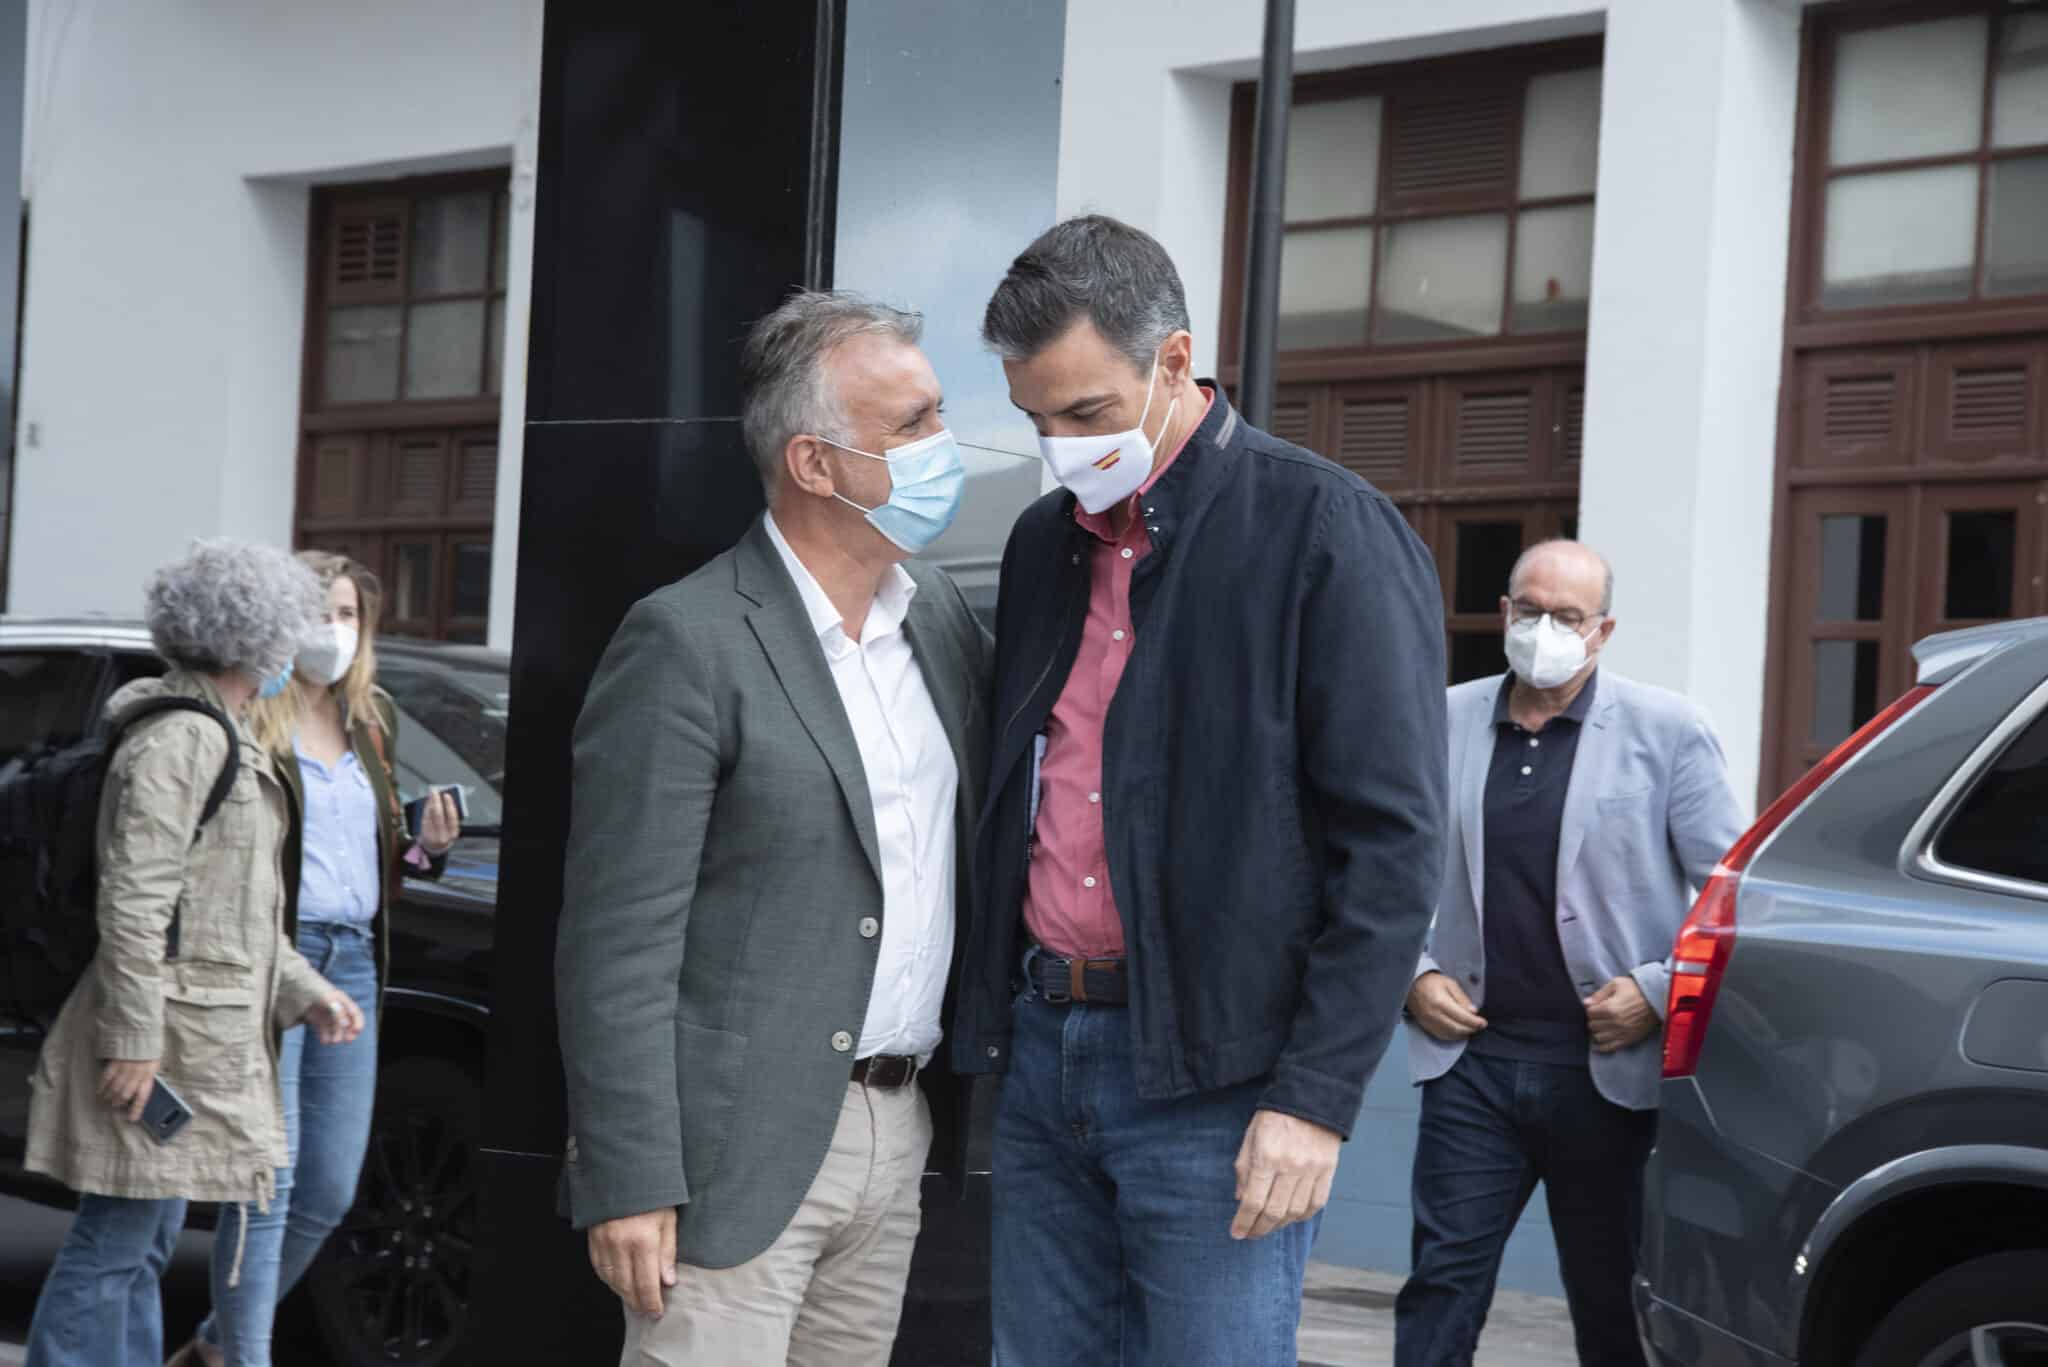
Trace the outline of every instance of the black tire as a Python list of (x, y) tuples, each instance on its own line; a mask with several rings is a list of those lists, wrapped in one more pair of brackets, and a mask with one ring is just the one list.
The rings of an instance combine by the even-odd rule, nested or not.
[[(2048, 1249), (1986, 1255), (1945, 1271), (1910, 1293), (1882, 1320), (1857, 1358), (1857, 1367), (2023, 1367), (2048, 1362)], [(1993, 1351), (1980, 1360), (1973, 1339)]]
[(443, 1059), (411, 1056), (392, 1063), (380, 1076), (370, 1142), (356, 1203), (306, 1276), (306, 1287), (332, 1367), (453, 1367), (468, 1360), (471, 1296), (479, 1230), (481, 1084), (469, 1070)]

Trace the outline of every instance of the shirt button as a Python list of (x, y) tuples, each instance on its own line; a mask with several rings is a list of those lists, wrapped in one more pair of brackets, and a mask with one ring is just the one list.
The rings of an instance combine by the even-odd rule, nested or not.
[(1528, 766), (1523, 766), (1520, 773), (1525, 776), (1531, 775), (1533, 771), (1532, 767)]
[(1540, 746), (1540, 739), (1533, 737), (1528, 741), (1531, 748), (1536, 748)]
[(991, 1045), (987, 1047), (986, 1052), (987, 1057), (994, 1059), (1000, 1057), (1000, 1047)]
[(832, 1036), (832, 1047), (839, 1052), (846, 1053), (852, 1050), (854, 1041), (850, 1033), (841, 1030)]
[(1084, 887), (1092, 889), (1097, 885), (1097, 880), (1092, 876), (1084, 877)]
[(859, 924), (859, 932), (862, 937), (873, 939), (879, 932), (880, 927), (878, 919), (872, 917), (862, 918)]
[(1091, 792), (1088, 796), (1088, 801), (1092, 804), (1099, 804), (1101, 800), (1101, 796), (1099, 792)]
[(1134, 550), (1130, 548), (1124, 548), (1121, 552), (1121, 558), (1128, 560), (1134, 558)]
[(1127, 633), (1121, 629), (1113, 631), (1113, 640), (1120, 642), (1126, 639)]

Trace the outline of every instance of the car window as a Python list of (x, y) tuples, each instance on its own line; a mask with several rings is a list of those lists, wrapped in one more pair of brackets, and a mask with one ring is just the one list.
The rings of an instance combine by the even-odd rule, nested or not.
[(2004, 751), (1975, 786), (1940, 838), (1936, 855), (1947, 864), (2048, 886), (2048, 712), (2043, 713)]
[(401, 713), (398, 752), (392, 759), (402, 794), (408, 801), (433, 785), (459, 784), (467, 788), (468, 827), (495, 827), (501, 824), (506, 715), (509, 701), (507, 673), (386, 659), (379, 664), (378, 681), (392, 696)]
[(0, 763), (38, 745), (64, 746), (81, 739), (88, 726), (103, 666), (102, 656), (75, 650), (0, 650)]

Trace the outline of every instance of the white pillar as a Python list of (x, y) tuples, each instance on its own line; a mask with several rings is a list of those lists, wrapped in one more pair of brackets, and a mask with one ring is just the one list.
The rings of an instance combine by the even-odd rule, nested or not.
[(513, 154), (509, 194), (510, 216), (508, 227), (506, 321), (502, 367), (498, 466), (492, 540), (492, 566), (486, 639), (490, 648), (511, 651), (517, 576), (533, 265), (542, 38), (542, 6), (534, 3), (529, 10), (525, 68), (518, 75), (526, 90)]
[(1614, 0), (1607, 17), (1580, 535), (1609, 556), (1616, 570), (1619, 629), (1608, 658), (1622, 673), (1687, 694), (1707, 710), (1728, 753), (1736, 791), (1746, 802), (1755, 794), (1760, 767), (1777, 419), (1798, 80), (1799, 10), (1770, 0)]

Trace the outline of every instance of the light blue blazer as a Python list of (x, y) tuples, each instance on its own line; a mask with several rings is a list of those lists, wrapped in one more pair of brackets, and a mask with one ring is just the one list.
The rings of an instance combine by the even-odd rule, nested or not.
[[(1621, 975), (1631, 975), (1660, 1016), (1665, 1011), (1672, 948), (1694, 896), (1747, 825), (1746, 811), (1731, 788), (1724, 753), (1703, 714), (1684, 697), (1603, 671), (1577, 747), (1562, 819), (1558, 856), (1557, 934), (1565, 962), (1583, 996)], [(1448, 693), (1448, 728), (1452, 789), (1446, 878), (1417, 974), (1440, 970), (1456, 979), (1484, 1015), (1486, 976), (1484, 944), (1484, 792), (1494, 745), (1493, 709), (1504, 675), (1453, 686)], [(1656, 1107), (1661, 1073), (1661, 1033), (1613, 1055), (1590, 1052), (1591, 1075), (1603, 1096), (1636, 1111)], [(1464, 1041), (1440, 1042), (1410, 1020), (1408, 1030), (1411, 1080), (1423, 1084), (1447, 1072), (1464, 1050)]]

